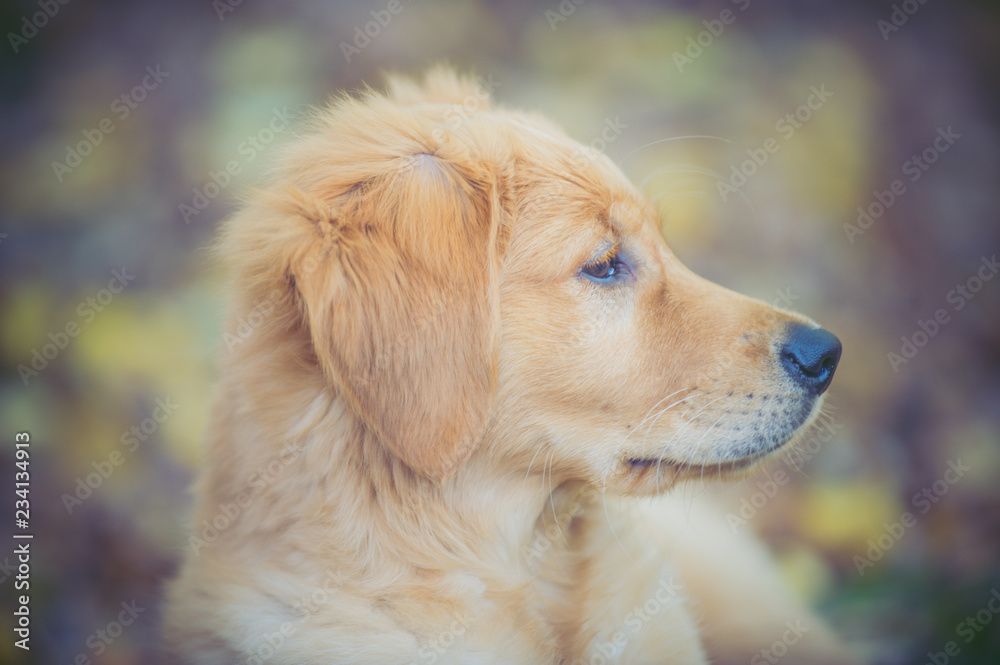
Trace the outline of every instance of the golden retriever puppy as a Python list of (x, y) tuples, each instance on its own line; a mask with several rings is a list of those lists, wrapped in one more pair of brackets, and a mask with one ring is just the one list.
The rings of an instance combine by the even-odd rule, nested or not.
[(490, 107), (475, 83), (439, 68), (421, 84), (393, 79), (388, 95), (369, 93), (335, 102), (283, 153), (271, 188), (254, 196), (226, 226), (218, 246), (233, 278), (231, 319), (186, 560), (168, 596), (167, 645), (189, 663), (539, 664), (662, 663), (850, 663), (817, 619), (790, 597), (758, 544), (731, 533), (718, 512), (662, 495), (685, 480), (739, 476), (787, 445), (813, 421), (840, 356), (838, 339), (806, 319), (723, 289), (692, 274), (672, 255), (660, 236), (657, 214), (608, 158), (585, 149), (539, 115)]

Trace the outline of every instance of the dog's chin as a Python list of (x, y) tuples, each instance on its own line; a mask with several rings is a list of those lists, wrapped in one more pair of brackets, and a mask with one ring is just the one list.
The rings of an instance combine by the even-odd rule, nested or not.
[(726, 457), (720, 460), (692, 461), (679, 461), (666, 456), (660, 458), (639, 456), (620, 458), (619, 463), (621, 476), (628, 493), (640, 495), (657, 494), (683, 481), (700, 480), (738, 481), (751, 475), (765, 462), (781, 455), (793, 447), (796, 440), (810, 429), (814, 418), (810, 417), (806, 422), (789, 434), (764, 446), (756, 445), (736, 446), (725, 452)]
[(726, 450), (720, 451), (722, 458), (697, 461), (678, 461), (668, 457), (626, 456), (619, 458), (620, 475), (625, 492), (635, 495), (658, 494), (681, 482), (689, 480), (706, 480), (737, 481), (752, 475), (764, 462), (781, 455), (794, 448), (795, 442), (811, 430), (819, 415), (821, 403), (817, 400), (806, 413), (779, 430), (774, 437), (767, 441), (754, 440), (729, 445)]
[(618, 462), (619, 472), (614, 476), (615, 482), (608, 482), (606, 486), (609, 490), (632, 496), (652, 496), (660, 494), (685, 481), (717, 480), (726, 481), (735, 481), (752, 474), (762, 462), (771, 457), (771, 453), (715, 463), (705, 463), (679, 462), (668, 458), (656, 459), (639, 457), (622, 459)]

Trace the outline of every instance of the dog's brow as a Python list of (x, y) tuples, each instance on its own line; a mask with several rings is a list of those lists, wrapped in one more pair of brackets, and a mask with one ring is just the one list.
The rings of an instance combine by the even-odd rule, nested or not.
[(610, 234), (612, 234), (616, 241), (623, 236), (627, 235), (634, 229), (634, 225), (627, 222), (623, 223), (621, 217), (617, 216), (613, 216), (608, 219), (608, 230)]
[(617, 241), (602, 244), (601, 248), (597, 254), (588, 261), (588, 264), (598, 264), (611, 258), (614, 257), (620, 248), (620, 243)]
[(643, 219), (641, 215), (637, 213), (628, 206), (621, 203), (616, 203), (611, 206), (611, 210), (608, 219), (613, 229), (616, 234), (627, 234), (637, 232), (643, 225)]

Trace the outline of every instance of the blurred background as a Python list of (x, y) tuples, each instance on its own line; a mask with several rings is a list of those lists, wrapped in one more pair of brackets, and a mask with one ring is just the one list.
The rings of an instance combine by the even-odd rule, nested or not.
[(553, 0), (538, 3), (391, 1), (348, 2), (229, 0), (160, 3), (39, 0), (1, 3), (0, 108), (0, 406), (3, 533), (22, 532), (14, 523), (15, 432), (30, 432), (31, 653), (13, 647), (17, 543), (6, 534), (0, 547), (0, 662), (154, 664), (161, 589), (188, 543), (185, 520), (222, 339), (222, 281), (205, 248), (240, 193), (260, 182), (274, 148), (294, 133), (298, 119), (338, 90), (381, 85), (384, 70), (417, 73), (442, 59), (477, 75), (501, 103), (543, 111), (583, 142), (606, 151), (662, 210), (664, 236), (681, 259), (710, 280), (815, 318), (842, 338), (845, 350), (822, 426), (795, 456), (730, 489), (730, 525), (763, 533), (792, 582), (870, 663), (1000, 663), (1000, 563), (1000, 265), (1000, 133), (1000, 12), (994, 2), (627, 1)]

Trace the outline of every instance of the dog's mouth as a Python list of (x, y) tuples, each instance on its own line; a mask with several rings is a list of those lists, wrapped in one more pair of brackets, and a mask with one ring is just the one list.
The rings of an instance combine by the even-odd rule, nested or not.
[(629, 458), (624, 462), (630, 471), (643, 476), (651, 470), (655, 473), (669, 475), (674, 481), (689, 478), (730, 478), (741, 475), (752, 470), (769, 455), (768, 454), (750, 456), (735, 460), (723, 462), (703, 464), (686, 462), (682, 463), (666, 458)]
[(690, 479), (706, 479), (737, 480), (750, 474), (763, 462), (788, 447), (799, 436), (810, 428), (818, 413), (818, 400), (812, 398), (801, 401), (797, 408), (786, 408), (780, 417), (766, 417), (758, 424), (751, 423), (752, 432), (747, 433), (748, 426), (743, 424), (743, 438), (725, 437), (726, 445), (721, 447), (716, 443), (694, 452), (693, 459), (679, 461), (670, 457), (668, 452), (665, 456), (648, 457), (643, 455), (618, 457), (619, 463), (625, 474), (640, 482), (655, 479), (659, 486), (666, 482)]

